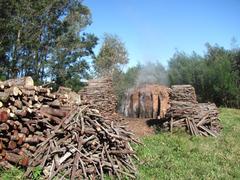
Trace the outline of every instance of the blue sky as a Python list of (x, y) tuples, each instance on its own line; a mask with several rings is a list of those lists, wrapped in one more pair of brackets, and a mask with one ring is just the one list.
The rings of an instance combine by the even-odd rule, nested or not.
[[(92, 32), (100, 38), (102, 38), (104, 33), (110, 33), (118, 35), (124, 43), (129, 53), (129, 67), (137, 64), (138, 62), (143, 63), (149, 61), (153, 62), (157, 60), (167, 67), (167, 62), (172, 56), (176, 50), (183, 51), (187, 53), (195, 52), (202, 54), (206, 51), (205, 44), (208, 41), (211, 45), (216, 43), (228, 49), (231, 48), (231, 40), (234, 36), (239, 45), (240, 39), (240, 0), (84, 0), (84, 4), (88, 6), (91, 10), (93, 24), (86, 29), (87, 32)], [(95, 49), (96, 53), (98, 52), (102, 41)]]

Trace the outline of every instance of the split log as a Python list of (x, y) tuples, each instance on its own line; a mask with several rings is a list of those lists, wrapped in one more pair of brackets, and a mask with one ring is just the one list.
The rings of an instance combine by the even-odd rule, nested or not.
[(15, 79), (11, 79), (1, 82), (0, 85), (3, 85), (4, 87), (7, 86), (5, 87), (16, 86), (23, 86), (25, 87), (34, 86), (34, 82), (32, 78), (29, 76), (25, 77)]
[(10, 94), (7, 92), (0, 92), (0, 101), (4, 103), (6, 103), (9, 99), (10, 98)]
[(68, 111), (65, 111), (60, 109), (56, 109), (49, 107), (41, 107), (39, 111), (42, 113), (46, 113), (50, 115), (52, 115), (58, 117), (65, 117), (67, 115)]
[(0, 110), (0, 122), (6, 122), (7, 121), (9, 117), (9, 113), (5, 110)]
[(29, 158), (26, 156), (16, 155), (18, 154), (7, 152), (5, 156), (5, 159), (10, 162), (14, 164), (18, 164), (26, 167), (28, 164)]

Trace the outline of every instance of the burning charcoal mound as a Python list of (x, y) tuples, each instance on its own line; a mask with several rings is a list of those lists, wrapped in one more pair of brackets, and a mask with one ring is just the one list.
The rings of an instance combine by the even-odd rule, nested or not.
[(35, 86), (31, 77), (15, 79), (0, 82), (0, 167), (5, 168), (11, 168), (14, 164), (26, 168), (25, 178), (31, 178), (34, 170), (38, 166), (43, 169), (43, 179), (61, 178), (82, 179), (103, 179), (103, 174), (116, 175), (119, 179), (123, 176), (135, 177), (136, 169), (132, 161), (132, 157), (135, 157), (135, 153), (131, 147), (129, 142), (137, 142), (133, 137), (132, 133), (126, 130), (124, 126), (115, 125), (113, 121), (106, 120), (90, 102), (86, 102), (82, 103), (79, 95), (64, 87), (60, 87), (57, 92), (51, 94), (51, 89), (43, 86)]
[(164, 86), (158, 85), (142, 85), (142, 86), (132, 89), (128, 90), (126, 93), (122, 103), (121, 112), (123, 114), (127, 117), (142, 118), (152, 118), (156, 119), (159, 118), (163, 118), (169, 107), (169, 93), (170, 89)]
[(104, 116), (107, 119), (112, 120), (116, 120), (116, 119), (120, 120), (116, 113), (117, 99), (114, 93), (113, 87), (112, 84), (112, 78), (108, 77), (102, 77), (102, 78), (90, 80), (87, 83), (88, 85), (78, 92), (81, 96), (83, 102), (90, 102), (93, 106), (94, 104), (95, 108), (99, 110), (100, 114)]
[(219, 133), (221, 129), (220, 122), (218, 117), (219, 113), (217, 108), (214, 103), (197, 103), (195, 92), (194, 88), (189, 85), (178, 85), (172, 87), (172, 91), (170, 97), (170, 107), (166, 115), (167, 120), (168, 118), (168, 122), (171, 132), (174, 128), (181, 127), (185, 127), (190, 134), (198, 136), (199, 135), (204, 136), (208, 136), (210, 135), (216, 137)]

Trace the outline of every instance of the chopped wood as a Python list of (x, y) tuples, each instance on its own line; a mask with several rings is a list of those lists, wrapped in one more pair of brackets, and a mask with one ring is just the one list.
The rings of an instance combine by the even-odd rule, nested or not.
[[(43, 168), (44, 179), (57, 179), (71, 177), (71, 179), (99, 179), (103, 178), (105, 173), (114, 175), (120, 179), (122, 176), (136, 177), (136, 170), (131, 159), (135, 153), (130, 146), (130, 142), (138, 142), (133, 136), (132, 132), (127, 131), (125, 127), (121, 126), (116, 123), (119, 119), (115, 112), (116, 99), (112, 96), (107, 96), (111, 85), (111, 81), (105, 80), (101, 83), (94, 82), (96, 88), (92, 89), (95, 95), (101, 96), (103, 91), (97, 92), (102, 84), (108, 83), (104, 97), (99, 98), (99, 103), (96, 103), (95, 99), (92, 95), (90, 100), (86, 95), (84, 101), (80, 100), (80, 95), (70, 90), (72, 89), (61, 87), (56, 93), (51, 93), (51, 88), (35, 86), (30, 77), (24, 78), (12, 79), (0, 83), (0, 102), (2, 103), (0, 109), (0, 158), (1, 162), (0, 166), (11, 167), (11, 165), (16, 165), (21, 166), (27, 169), (25, 175), (27, 179), (31, 178), (34, 167), (39, 166)], [(85, 95), (91, 92), (89, 88)], [(107, 107), (110, 107), (105, 111), (102, 110)], [(103, 99), (107, 97), (107, 102)], [(104, 104), (106, 105), (103, 109)]]
[(7, 86), (5, 87), (16, 86), (20, 86), (29, 87), (34, 86), (34, 82), (32, 78), (29, 76), (24, 77), (15, 79), (11, 79), (1, 82), (0, 85), (3, 85), (4, 87)]
[[(172, 87), (172, 91), (170, 95), (170, 107), (168, 111), (166, 116), (168, 120), (166, 123), (169, 124), (170, 131), (175, 127), (186, 127), (186, 128), (190, 134), (198, 136), (199, 135), (206, 136), (210, 135), (216, 137), (219, 133), (221, 129), (220, 122), (218, 117), (219, 111), (214, 103), (197, 103), (195, 91), (193, 87), (189, 85), (176, 85)], [(172, 121), (173, 118), (173, 123)]]
[(197, 99), (194, 87), (190, 85), (174, 85), (170, 88), (172, 89), (171, 93), (170, 98), (176, 101), (183, 101), (188, 102), (197, 103)]
[(108, 120), (121, 120), (121, 117), (116, 113), (117, 99), (114, 93), (113, 86), (112, 87), (113, 82), (111, 77), (104, 77), (96, 79), (92, 80), (90, 80), (86, 83), (89, 84), (81, 90), (79, 92), (80, 95), (83, 102), (83, 103), (90, 102), (94, 107), (94, 108), (98, 110), (103, 117)]

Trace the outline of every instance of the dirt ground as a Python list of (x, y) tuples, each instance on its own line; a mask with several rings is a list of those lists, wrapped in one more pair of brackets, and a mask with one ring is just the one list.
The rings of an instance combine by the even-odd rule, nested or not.
[(156, 119), (149, 119), (132, 118), (128, 118), (124, 117), (123, 123), (127, 123), (127, 125), (128, 129), (134, 132), (136, 136), (140, 137), (150, 135), (155, 134), (155, 128), (159, 123), (160, 120)]

